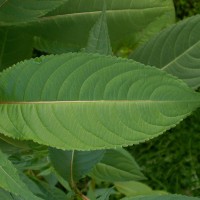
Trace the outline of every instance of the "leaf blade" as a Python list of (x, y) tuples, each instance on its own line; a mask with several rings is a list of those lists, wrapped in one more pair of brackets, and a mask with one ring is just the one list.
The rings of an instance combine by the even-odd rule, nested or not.
[(94, 168), (90, 174), (91, 175), (98, 179), (105, 181), (114, 182), (124, 181), (137, 180), (144, 180), (145, 178), (140, 169), (138, 165), (134, 159), (128, 152), (123, 149), (118, 149), (114, 150), (107, 150), (103, 158)]
[(200, 77), (200, 70), (199, 65), (200, 61), (198, 53), (200, 46), (200, 38), (198, 32), (200, 30), (199, 19), (200, 21), (200, 16), (197, 15), (180, 22), (175, 25), (168, 28), (164, 30), (140, 48), (137, 49), (130, 57), (137, 61), (142, 62), (142, 63), (155, 66), (173, 75), (178, 77), (186, 82), (190, 86), (195, 89), (200, 86), (199, 75)]
[[(121, 147), (123, 145), (135, 144), (152, 138), (162, 133), (179, 122), (199, 106), (199, 94), (194, 92), (183, 82), (165, 73), (154, 68), (144, 66), (138, 63), (129, 60), (95, 54), (75, 53), (70, 53), (56, 56), (47, 56), (20, 63), (16, 66), (5, 70), (0, 76), (0, 93), (1, 100), (0, 109), (1, 113), (0, 118), (0, 131), (8, 136), (15, 137), (21, 139), (30, 139), (43, 144), (63, 149), (72, 150), (84, 150)], [(86, 140), (88, 136), (91, 140)]]

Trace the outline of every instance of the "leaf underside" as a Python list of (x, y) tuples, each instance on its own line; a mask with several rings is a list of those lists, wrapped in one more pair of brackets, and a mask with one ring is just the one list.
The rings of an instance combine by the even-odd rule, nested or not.
[(0, 132), (11, 137), (26, 140), (31, 140), (46, 145), (63, 149), (72, 150), (85, 150), (111, 148), (125, 146), (138, 143), (152, 138), (159, 135), (179, 122), (200, 105), (200, 96), (187, 87), (185, 83), (155, 68), (145, 66), (139, 63), (129, 60), (95, 54), (77, 53), (69, 53), (60, 55), (43, 57), (22, 62), (4, 71), (0, 75)]
[(149, 65), (155, 66), (183, 80), (190, 86), (195, 89), (200, 86), (200, 53), (199, 55), (200, 47), (200, 15), (197, 15), (180, 22), (175, 25), (168, 28), (163, 31), (148, 42), (143, 46), (137, 49), (130, 57), (139, 62)]

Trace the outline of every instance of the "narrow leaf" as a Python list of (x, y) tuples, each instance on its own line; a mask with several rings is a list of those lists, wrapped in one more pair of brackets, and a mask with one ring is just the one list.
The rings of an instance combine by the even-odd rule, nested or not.
[(103, 158), (94, 168), (90, 174), (96, 178), (105, 181), (113, 182), (118, 181), (142, 180), (145, 179), (145, 178), (140, 169), (138, 165), (134, 159), (126, 150), (122, 149), (117, 149), (115, 150), (107, 150)]
[(95, 164), (99, 162), (103, 156), (104, 152), (103, 150), (95, 151), (65, 151), (52, 148), (49, 149), (49, 154), (51, 162), (54, 168), (57, 172), (59, 174), (72, 185), (74, 184), (74, 181), (78, 181), (82, 176), (86, 174), (93, 168)]
[(178, 123), (200, 105), (200, 94), (195, 92), (191, 89), (183, 82), (168, 74), (155, 68), (145, 66), (139, 63), (130, 60), (107, 56), (93, 54), (79, 53), (69, 53), (60, 55), (43, 57), (22, 62), (4, 71), (0, 75), (0, 132), (11, 137), (26, 140), (32, 140), (39, 143), (50, 146), (68, 150), (84, 150), (112, 148), (133, 144), (148, 140), (161, 134)]
[(200, 86), (200, 53), (199, 55), (200, 47), (200, 15), (192, 17), (178, 23), (166, 29), (152, 39), (143, 46), (137, 49), (130, 57), (137, 61), (150, 65), (155, 66), (169, 73), (178, 77), (186, 82), (190, 86), (195, 89)]
[(112, 50), (109, 37), (107, 23), (105, 5), (103, 10), (102, 13), (90, 31), (89, 37), (86, 49), (85, 50), (86, 52), (97, 53), (101, 54), (110, 55), (112, 54)]
[(16, 169), (12, 164), (7, 158), (5, 154), (3, 154), (0, 150), (0, 187), (12, 193), (17, 196), (20, 196), (24, 198), (24, 200), (31, 200), (29, 199), (36, 200), (41, 200), (41, 198), (37, 197), (31, 193), (27, 187), (21, 180), (18, 174)]

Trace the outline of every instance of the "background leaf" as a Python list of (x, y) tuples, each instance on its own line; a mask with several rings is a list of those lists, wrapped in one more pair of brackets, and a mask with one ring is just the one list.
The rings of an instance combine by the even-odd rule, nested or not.
[[(61, 53), (71, 51), (76, 51), (86, 47), (88, 39), (89, 32), (99, 17), (103, 7), (103, 0), (93, 1), (95, 0), (68, 0), (67, 2), (64, 0), (55, 1), (45, 0), (38, 2), (38, 0), (32, 0), (27, 3), (26, 0), (20, 1), (10, 0), (1, 5), (0, 12), (2, 16), (0, 23), (0, 53), (0, 70), (1, 70), (17, 62), (31, 57), (32, 50), (35, 48), (48, 53)], [(160, 2), (160, 0), (152, 0), (148, 1), (144, 0), (137, 1), (129, 0), (120, 1), (116, 0), (106, 0), (107, 8), (107, 16), (108, 28), (112, 46), (116, 49), (128, 45), (134, 46), (142, 41), (147, 39), (168, 25), (174, 23), (174, 10), (173, 1), (171, 0)], [(12, 13), (11, 7), (13, 8), (17, 15), (15, 19)], [(51, 9), (55, 9), (55, 11), (49, 12)], [(21, 8), (24, 12), (19, 13)]]
[(168, 194), (170, 195), (164, 195), (158, 196), (160, 195), (152, 196), (145, 196), (137, 197), (123, 198), (123, 200), (199, 200), (199, 198), (193, 197), (187, 197), (187, 196), (172, 194)]
[(130, 181), (126, 182), (115, 182), (114, 184), (118, 191), (128, 197), (130, 197), (142, 195), (163, 195), (167, 193), (163, 191), (155, 191), (150, 188), (150, 187), (143, 183), (134, 181)]
[(179, 122), (200, 105), (200, 95), (192, 90), (183, 82), (171, 76), (164, 72), (154, 68), (144, 66), (141, 64), (130, 60), (113, 57), (80, 53), (70, 53), (56, 56), (48, 56), (30, 60), (19, 64), (2, 72), (0, 76), (0, 109), (1, 113), (0, 118), (0, 132), (10, 137), (21, 139), (30, 139), (42, 144), (64, 149), (73, 150), (83, 150), (98, 149), (120, 147), (123, 145), (135, 144), (152, 138), (159, 135)]
[(146, 179), (145, 178), (140, 169), (138, 165), (134, 159), (126, 150), (122, 149), (114, 149), (112, 150), (107, 150), (103, 157), (103, 159), (95, 166), (90, 174), (96, 178), (105, 181), (113, 182), (118, 181), (140, 180)]
[[(174, 8), (172, 0), (161, 2), (157, 0), (143, 1), (138, 1), (126, 0), (122, 1), (114, 0), (106, 0), (106, 9), (109, 34), (111, 41), (112, 46), (115, 48), (118, 46), (128, 44), (134, 45), (140, 41), (143, 37), (148, 35), (149, 37), (155, 33), (153, 30), (147, 30), (156, 23), (157, 31), (170, 24), (174, 22)], [(87, 0), (87, 5), (85, 0), (70, 0), (59, 8), (52, 12), (48, 13), (47, 18), (45, 18), (40, 21), (40, 32), (38, 35), (41, 41), (45, 41), (50, 43), (52, 35), (47, 34), (44, 28), (47, 26), (51, 29), (56, 25), (52, 23), (52, 19), (57, 23), (56, 27), (58, 31), (57, 32), (53, 31), (59, 44), (62, 40), (63, 46), (66, 50), (66, 47), (78, 49), (83, 48), (86, 46), (87, 39), (89, 31), (94, 23), (95, 23), (99, 15), (102, 10), (104, 1), (103, 0), (99, 1)], [(47, 49), (40, 47), (44, 51), (48, 51), (52, 49)], [(61, 31), (58, 30), (62, 27)]]
[(0, 5), (0, 25), (3, 24), (13, 24), (17, 23), (24, 22), (32, 21), (40, 17), (44, 16), (44, 15), (60, 6), (68, 0), (28, 0), (30, 1), (24, 0), (1, 0)]
[(187, 84), (195, 89), (200, 86), (200, 53), (199, 55), (200, 47), (200, 15), (198, 15), (182, 21), (173, 26), (166, 29), (152, 39), (143, 46), (137, 49), (130, 57), (137, 61), (150, 65), (155, 66), (165, 71), (178, 77), (186, 82)]
[(35, 195), (39, 196), (45, 200), (65, 200), (67, 199), (67, 195), (60, 189), (55, 186), (49, 184), (32, 176), (30, 177), (29, 177), (25, 175), (21, 174), (21, 177), (24, 182), (27, 186)]
[(104, 152), (103, 150), (95, 151), (65, 151), (53, 148), (49, 148), (49, 154), (51, 162), (54, 168), (57, 172), (59, 174), (66, 180), (71, 184), (74, 184), (74, 181), (77, 181), (90, 171), (94, 166), (94, 165), (100, 161), (103, 156)]
[(112, 50), (109, 37), (107, 24), (106, 17), (106, 9), (105, 7), (102, 13), (90, 31), (88, 42), (86, 47), (85, 52), (92, 53), (96, 53), (108, 55), (112, 55)]
[(21, 198), (23, 197), (18, 197), (0, 188), (0, 199), (5, 200), (25, 200)]
[(41, 200), (41, 198), (37, 197), (31, 193), (27, 187), (21, 180), (18, 174), (16, 169), (12, 164), (7, 158), (5, 154), (3, 154), (0, 150), (0, 177), (1, 175), (0, 183), (0, 187), (12, 193), (17, 196), (21, 196), (25, 199), (23, 200), (31, 200), (29, 199), (36, 200)]

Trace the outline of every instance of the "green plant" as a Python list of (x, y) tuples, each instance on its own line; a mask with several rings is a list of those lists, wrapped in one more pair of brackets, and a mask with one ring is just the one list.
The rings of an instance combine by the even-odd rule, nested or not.
[[(200, 17), (196, 16), (175, 25), (169, 27), (142, 46), (136, 49), (130, 57), (136, 60), (118, 58), (112, 55), (129, 42), (134, 49), (162, 29), (165, 21), (174, 22), (173, 1), (153, 1), (146, 5), (142, 0), (134, 3), (130, 0), (120, 3), (116, 1), (99, 1), (95, 3), (75, 0), (43, 1), (40, 5), (35, 1), (28, 5), (24, 0), (18, 8), (14, 0), (9, 2), (3, 0), (0, 5), (0, 15), (3, 19), (0, 24), (1, 48), (0, 66), (3, 70), (0, 75), (0, 144), (0, 198), (5, 199), (50, 199), (54, 200), (71, 199), (106, 199), (113, 198), (136, 199), (175, 199), (199, 199), (177, 195), (169, 195), (162, 191), (155, 191), (143, 183), (137, 182), (146, 179), (134, 158), (122, 147), (150, 140), (176, 125), (200, 106), (200, 93), (193, 91), (200, 86), (199, 78), (200, 74), (199, 63), (199, 25)], [(11, 67), (7, 66), (22, 59), (31, 57), (33, 47), (41, 52), (63, 54), (43, 56), (17, 63)], [(18, 13), (23, 6), (24, 13), (13, 14), (10, 10), (14, 7)], [(22, 39), (21, 51), (15, 51)], [(72, 53), (66, 51), (80, 51)], [(20, 34), (18, 39), (15, 34)], [(184, 39), (184, 45), (180, 45)], [(132, 17), (136, 20), (131, 22)]]

